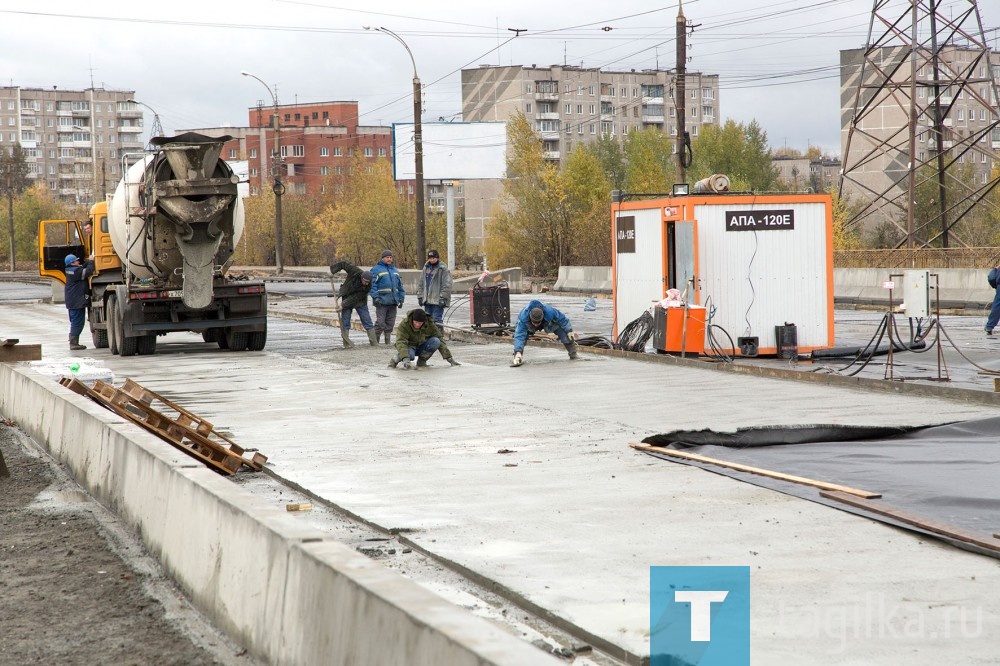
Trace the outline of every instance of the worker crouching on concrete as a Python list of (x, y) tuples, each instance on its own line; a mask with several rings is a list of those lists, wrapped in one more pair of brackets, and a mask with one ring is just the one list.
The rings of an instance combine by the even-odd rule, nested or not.
[(352, 311), (356, 311), (363, 326), (367, 333), (371, 345), (376, 345), (378, 341), (376, 333), (367, 305), (367, 299), (372, 281), (372, 275), (370, 271), (360, 269), (348, 260), (340, 260), (330, 266), (331, 275), (343, 270), (347, 276), (339, 291), (340, 307), (340, 322), (343, 344), (345, 348), (354, 346), (349, 337)]
[(397, 328), (396, 333), (396, 353), (390, 361), (388, 367), (395, 368), (403, 360), (405, 370), (415, 366), (422, 367), (427, 366), (427, 361), (436, 351), (440, 351), (443, 358), (452, 366), (460, 365), (453, 357), (443, 339), (443, 335), (440, 330), (423, 310), (411, 310)]
[(65, 258), (65, 266), (66, 282), (64, 292), (64, 298), (70, 322), (69, 345), (69, 350), (82, 350), (87, 349), (85, 345), (80, 344), (79, 337), (83, 330), (86, 319), (86, 309), (89, 303), (87, 297), (88, 279), (94, 272), (93, 255), (88, 259), (85, 265), (81, 264), (80, 260), (76, 255), (68, 254)]
[(527, 339), (529, 335), (540, 332), (554, 333), (567, 350), (570, 359), (576, 359), (578, 348), (575, 341), (577, 337), (568, 318), (556, 308), (544, 304), (540, 301), (534, 299), (520, 312), (514, 335), (514, 352), (511, 366), (516, 367), (521, 365), (523, 361), (522, 356)]

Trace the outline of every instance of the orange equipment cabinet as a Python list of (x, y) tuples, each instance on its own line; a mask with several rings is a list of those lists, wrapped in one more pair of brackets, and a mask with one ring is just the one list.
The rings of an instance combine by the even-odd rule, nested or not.
[(664, 352), (700, 354), (704, 352), (705, 342), (706, 307), (690, 305), (686, 308), (682, 307), (664, 308), (654, 307), (654, 320), (653, 343), (656, 350)]

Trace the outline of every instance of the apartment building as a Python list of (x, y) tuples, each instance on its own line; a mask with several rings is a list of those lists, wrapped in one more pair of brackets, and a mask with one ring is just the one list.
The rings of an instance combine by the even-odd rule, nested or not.
[(8, 149), (18, 142), (27, 154), (30, 179), (45, 186), (50, 193), (62, 201), (88, 205), (113, 191), (121, 176), (123, 156), (127, 153), (140, 153), (143, 149), (143, 116), (141, 108), (134, 102), (134, 91), (91, 88), (80, 90), (2, 86), (0, 90), (0, 149)]
[[(841, 50), (841, 120), (844, 193), (869, 201), (877, 193), (887, 192), (886, 198), (902, 195), (902, 189), (893, 182), (904, 183), (910, 160), (909, 151), (910, 81), (913, 85), (917, 121), (914, 130), (914, 155), (917, 166), (934, 161), (939, 149), (934, 128), (935, 75), (929, 51), (917, 50), (915, 72), (912, 68), (909, 47), (882, 47), (873, 57), (879, 69), (868, 66), (864, 82), (860, 78), (866, 49)], [(955, 45), (946, 45), (941, 49), (938, 84), (942, 124), (941, 149), (948, 161), (956, 158), (958, 165), (970, 165), (977, 185), (987, 184), (998, 164), (996, 156), (1000, 146), (1000, 133), (998, 105), (994, 84), (1000, 81), (1000, 52), (990, 51), (989, 60), (976, 61), (983, 52)], [(863, 90), (863, 115), (854, 121), (858, 86)], [(879, 89), (880, 77), (883, 72), (892, 72), (891, 82)], [(847, 145), (853, 122), (856, 126)]]
[[(629, 132), (652, 128), (676, 137), (678, 131), (675, 98), (676, 75), (665, 70), (615, 71), (569, 66), (483, 66), (462, 70), (462, 109), (464, 121), (504, 121), (517, 112), (523, 113), (541, 136), (545, 157), (552, 160), (564, 161), (574, 146), (596, 141), (602, 134), (624, 139)], [(718, 75), (690, 73), (685, 76), (685, 126), (693, 139), (703, 125), (718, 123), (720, 118)]]

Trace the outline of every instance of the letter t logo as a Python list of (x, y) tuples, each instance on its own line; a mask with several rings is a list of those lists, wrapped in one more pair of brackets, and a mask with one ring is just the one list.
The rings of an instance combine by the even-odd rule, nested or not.
[(674, 591), (674, 602), (689, 602), (691, 618), (691, 642), (707, 642), (711, 640), (711, 603), (716, 602), (723, 602), (728, 596), (728, 591)]

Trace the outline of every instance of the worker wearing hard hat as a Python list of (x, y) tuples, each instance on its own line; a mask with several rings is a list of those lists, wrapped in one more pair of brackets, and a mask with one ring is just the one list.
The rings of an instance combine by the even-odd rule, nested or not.
[(572, 325), (569, 319), (560, 311), (537, 300), (533, 300), (520, 312), (514, 335), (514, 351), (511, 367), (520, 366), (523, 362), (522, 354), (529, 335), (540, 332), (546, 332), (553, 333), (562, 342), (568, 353), (570, 359), (576, 359), (578, 348), (576, 342), (576, 334), (572, 329)]
[(89, 303), (87, 297), (88, 279), (94, 272), (93, 254), (87, 261), (85, 266), (75, 254), (69, 254), (64, 258), (66, 279), (64, 294), (64, 298), (68, 313), (70, 323), (69, 342), (69, 349), (74, 351), (87, 349), (85, 345), (80, 344), (79, 337), (83, 330), (86, 319), (86, 309)]

